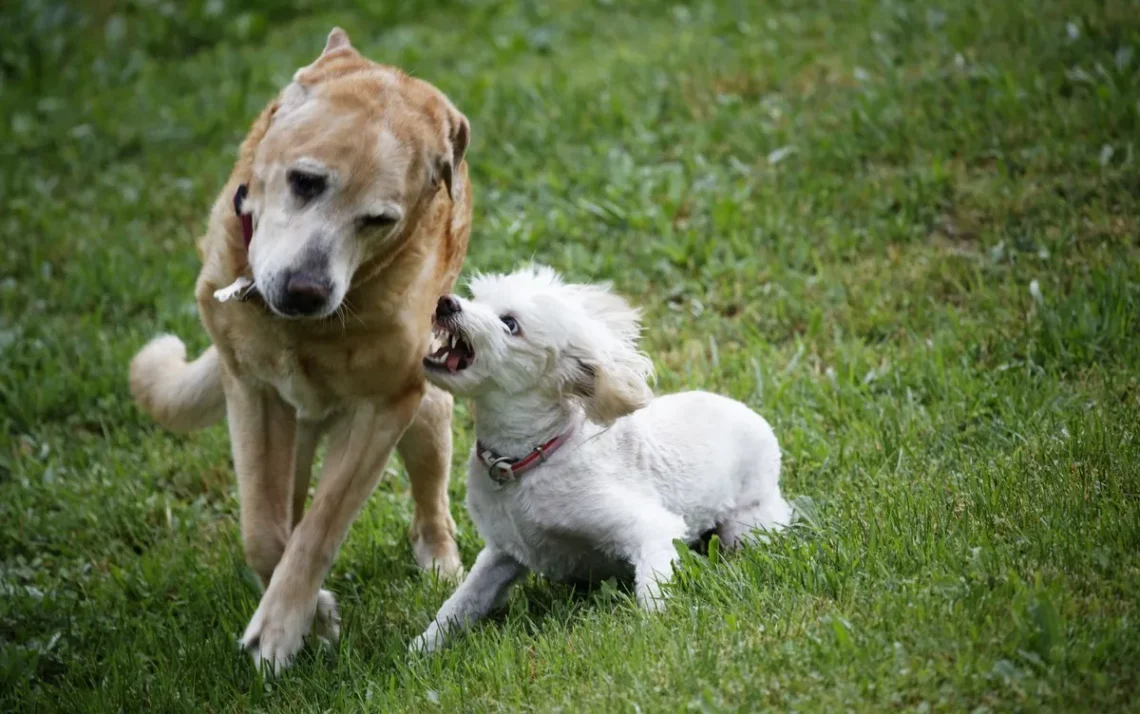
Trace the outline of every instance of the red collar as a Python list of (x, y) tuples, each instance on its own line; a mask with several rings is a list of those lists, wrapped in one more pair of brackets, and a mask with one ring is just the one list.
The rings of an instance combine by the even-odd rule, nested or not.
[(479, 459), (487, 469), (488, 475), (493, 481), (501, 486), (514, 480), (523, 473), (546, 461), (551, 454), (567, 442), (573, 432), (569, 431), (564, 434), (558, 435), (536, 448), (520, 459), (497, 455), (477, 441), (476, 446), (476, 453)]

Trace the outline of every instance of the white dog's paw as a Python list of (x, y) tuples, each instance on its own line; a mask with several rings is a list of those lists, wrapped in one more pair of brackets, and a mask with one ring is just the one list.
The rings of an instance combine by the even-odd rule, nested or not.
[(442, 647), (445, 641), (445, 638), (437, 623), (433, 622), (424, 633), (413, 640), (409, 647), (409, 652), (413, 654), (418, 654), (429, 655), (434, 653)]
[(321, 589), (318, 594), (317, 605), (313, 626), (313, 633), (327, 645), (334, 646), (339, 642), (341, 621), (335, 597), (330, 591)]
[(648, 613), (660, 613), (666, 608), (666, 599), (662, 596), (656, 596), (658, 597), (639, 598), (639, 603), (642, 609)]
[(649, 583), (639, 584), (636, 588), (636, 597), (639, 604), (644, 611), (650, 613), (657, 613), (664, 610), (667, 602), (667, 596), (663, 591), (660, 584), (655, 581)]
[[(445, 544), (443, 548), (437, 549), (422, 536), (417, 536), (412, 543), (413, 554), (418, 565), (424, 571), (437, 574), (440, 579), (456, 582), (462, 581), (464, 574), (464, 569), (456, 545), (453, 540)], [(436, 550), (443, 550), (437, 554)]]
[[(300, 605), (292, 604), (277, 596), (272, 586), (265, 593), (240, 641), (242, 647), (249, 651), (257, 668), (267, 667), (274, 672), (279, 672), (290, 665), (293, 659), (303, 646), (304, 636), (310, 631), (318, 604)], [(335, 613), (335, 601), (330, 601)]]

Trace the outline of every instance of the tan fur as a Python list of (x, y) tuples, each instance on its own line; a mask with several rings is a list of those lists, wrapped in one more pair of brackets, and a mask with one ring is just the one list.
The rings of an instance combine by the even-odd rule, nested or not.
[(171, 335), (164, 335), (152, 340), (133, 358), (130, 373), (130, 385), (132, 393), (141, 406), (165, 428), (175, 431), (191, 431), (203, 428), (221, 420), (225, 414), (225, 396), (222, 388), (217, 350), (211, 347), (192, 363), (185, 362), (185, 347), (180, 339)]
[[(165, 426), (195, 428), (221, 416), (216, 406), (223, 390), (241, 499), (242, 534), (247, 560), (267, 588), (243, 641), (257, 659), (279, 666), (289, 661), (317, 615), (318, 630), (329, 631), (331, 595), (318, 590), (354, 517), (374, 487), (393, 448), (398, 448), (407, 465), (416, 507), (411, 531), (419, 564), (455, 576), (461, 571), (446, 490), (451, 448), (451, 397), (424, 384), (421, 361), (430, 340), (430, 317), (438, 297), (451, 291), (466, 251), (471, 211), (470, 189), (463, 157), (469, 137), (468, 123), (443, 94), (429, 84), (361, 57), (341, 30), (335, 28), (319, 60), (297, 72), (291, 85), (259, 115), (242, 145), (233, 172), (214, 205), (206, 234), (197, 242), (203, 265), (196, 287), (197, 303), (214, 347), (188, 366), (177, 338), (163, 337), (143, 349), (131, 364), (131, 386), (137, 402)], [(212, 294), (252, 270), (231, 203), (238, 185), (248, 183), (252, 201), (270, 203), (273, 176), (258, 169), (302, 154), (336, 167), (347, 184), (335, 200), (354, 207), (376, 190), (405, 209), (403, 219), (389, 236), (367, 242), (338, 314), (322, 319), (287, 320), (272, 313), (261, 300), (217, 302)], [(328, 433), (329, 447), (311, 509), (302, 515), (316, 441)], [(307, 93), (319, 95), (324, 103), (318, 122), (287, 123), (291, 106)], [(255, 233), (254, 241), (284, 240), (266, 229)], [(393, 147), (386, 153), (372, 149), (385, 140)]]

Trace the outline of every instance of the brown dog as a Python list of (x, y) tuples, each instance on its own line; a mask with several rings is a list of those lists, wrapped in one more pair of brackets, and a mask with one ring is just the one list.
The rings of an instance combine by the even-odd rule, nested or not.
[[(417, 563), (452, 578), (462, 572), (446, 493), (451, 451), (451, 397), (424, 384), (421, 361), (430, 341), (431, 315), (438, 297), (451, 291), (465, 255), (472, 208), (465, 160), (470, 124), (441, 92), (429, 84), (361, 57), (343, 30), (335, 28), (318, 60), (294, 74), (293, 82), (262, 112), (244, 141), (233, 174), (215, 204), (198, 249), (204, 262), (196, 287), (197, 303), (214, 345), (191, 364), (178, 337), (162, 336), (149, 343), (131, 362), (131, 389), (138, 403), (165, 427), (181, 430), (200, 428), (227, 416), (241, 504), (241, 526), (246, 558), (266, 589), (242, 640), (258, 664), (287, 665), (312, 627), (322, 637), (335, 640), (340, 631), (334, 598), (320, 587), (353, 519), (375, 486), (393, 448), (397, 448), (408, 470), (416, 508), (410, 534)], [(303, 514), (316, 442), (327, 431), (330, 444), (311, 509)]]

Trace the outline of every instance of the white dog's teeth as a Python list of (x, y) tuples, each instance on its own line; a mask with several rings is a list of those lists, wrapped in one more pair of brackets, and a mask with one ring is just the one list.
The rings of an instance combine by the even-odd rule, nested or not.
[(450, 348), (455, 350), (458, 341), (458, 337), (456, 334), (452, 333), (450, 337)]

